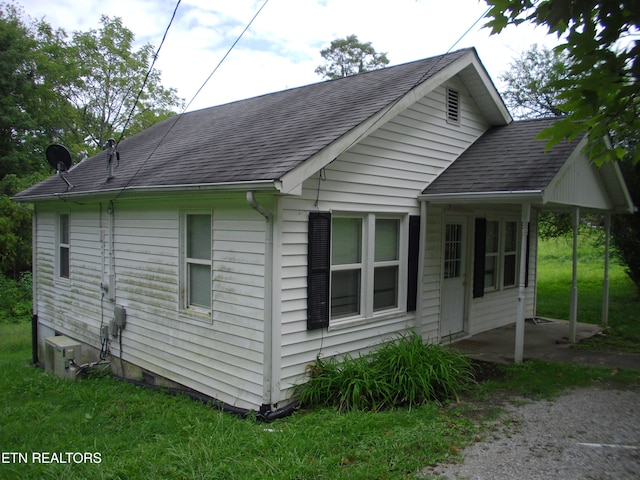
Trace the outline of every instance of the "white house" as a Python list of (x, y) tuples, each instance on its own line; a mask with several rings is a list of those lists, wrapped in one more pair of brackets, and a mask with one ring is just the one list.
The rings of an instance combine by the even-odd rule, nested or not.
[[(541, 209), (587, 209), (608, 212), (627, 212), (633, 208), (616, 164), (597, 169), (581, 154), (581, 144), (561, 144), (546, 152), (536, 136), (551, 120), (513, 122), (474, 48), (435, 57), (332, 81), (328, 81), (175, 116), (117, 144), (119, 160), (105, 151), (15, 196), (17, 201), (34, 203), (34, 309), (40, 349), (47, 337), (60, 333), (82, 343), (84, 360), (91, 361), (108, 342), (114, 372), (136, 379), (166, 379), (235, 407), (268, 411), (289, 403), (293, 385), (304, 381), (305, 367), (319, 356), (363, 353), (411, 326), (430, 342), (460, 338), (535, 315), (536, 217)], [(125, 312), (126, 324), (115, 338), (103, 327)]]

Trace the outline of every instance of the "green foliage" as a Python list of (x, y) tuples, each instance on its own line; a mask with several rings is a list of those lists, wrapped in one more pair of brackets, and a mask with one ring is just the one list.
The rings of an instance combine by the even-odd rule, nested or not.
[(326, 63), (316, 68), (315, 72), (327, 79), (335, 79), (383, 68), (389, 63), (386, 53), (377, 53), (370, 42), (360, 42), (356, 35), (349, 35), (347, 38), (332, 41), (330, 47), (323, 49), (320, 53)]
[(29, 270), (31, 266), (31, 245), (32, 223), (31, 209), (17, 204), (9, 198), (19, 191), (46, 177), (42, 174), (38, 173), (19, 178), (15, 175), (9, 174), (0, 180), (0, 244), (4, 245), (0, 253), (0, 273), (14, 279), (18, 279), (21, 272)]
[[(640, 84), (640, 44), (631, 35), (640, 30), (640, 18), (635, 0), (626, 0), (617, 2), (588, 0), (544, 0), (537, 2), (514, 0), (488, 0), (489, 7), (487, 26), (495, 33), (499, 33), (508, 25), (530, 22), (544, 27), (565, 41), (556, 49), (568, 57), (566, 77), (557, 80), (553, 85), (560, 91), (561, 109), (567, 115), (540, 134), (542, 138), (548, 138), (548, 148), (565, 139), (575, 139), (584, 133), (588, 134), (587, 150), (591, 159), (598, 163), (615, 159), (622, 159), (626, 151), (624, 141), (640, 129)], [(612, 135), (616, 149), (609, 149), (603, 140), (608, 135)], [(640, 160), (640, 150), (635, 150), (633, 159), (635, 163)]]
[[(71, 41), (65, 45), (68, 68), (71, 73), (67, 80), (61, 84), (59, 93), (71, 104), (63, 121), (69, 135), (66, 145), (85, 145), (89, 137), (88, 148), (92, 151), (102, 150), (108, 138), (115, 138), (124, 133), (133, 134), (173, 114), (170, 108), (181, 105), (174, 89), (164, 89), (160, 84), (160, 73), (155, 70), (148, 71), (154, 53), (151, 45), (145, 44), (138, 50), (133, 50), (134, 34), (122, 24), (121, 18), (112, 18), (102, 15), (100, 29), (74, 33)], [(134, 131), (128, 123), (130, 113), (136, 119)], [(138, 97), (137, 92), (143, 93)]]
[(309, 405), (335, 406), (340, 410), (370, 410), (377, 411), (383, 408), (401, 405), (421, 405), (431, 401), (444, 402), (453, 398), (458, 399), (461, 392), (474, 382), (474, 377), (471, 365), (467, 359), (456, 351), (434, 344), (426, 344), (417, 333), (411, 331), (383, 345), (371, 354), (354, 358), (348, 355), (339, 360), (334, 357), (325, 360), (319, 357), (314, 365), (309, 367), (310, 376), (307, 382), (298, 386), (296, 392), (302, 404)]
[(17, 281), (0, 274), (0, 324), (28, 322), (31, 318), (32, 308), (32, 277), (30, 272), (24, 272)]
[(40, 46), (36, 38), (35, 27), (24, 22), (21, 10), (14, 5), (0, 4), (0, 181), (8, 172), (21, 175), (37, 171), (44, 162), (44, 157), (39, 160), (32, 152), (44, 152), (43, 146), (46, 142), (41, 139), (40, 133), (45, 130), (49, 117), (48, 113), (45, 109), (34, 108), (41, 98), (47, 96), (47, 89), (39, 80), (40, 64), (37, 52)]
[[(612, 218), (612, 242), (616, 249), (617, 255), (626, 267), (626, 272), (634, 283), (636, 287), (638, 295), (640, 296), (640, 212), (638, 211), (630, 215), (617, 215)], [(629, 162), (624, 162), (620, 165), (630, 192), (631, 198), (636, 206), (640, 206), (640, 162), (633, 165)]]

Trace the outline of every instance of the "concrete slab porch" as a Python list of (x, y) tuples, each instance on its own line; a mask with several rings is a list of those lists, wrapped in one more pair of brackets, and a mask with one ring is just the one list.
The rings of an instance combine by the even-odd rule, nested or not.
[[(589, 351), (581, 349), (573, 348), (569, 340), (569, 321), (540, 318), (528, 319), (525, 323), (524, 346), (524, 360), (538, 359), (542, 360), (575, 363), (593, 366), (601, 366), (611, 368), (627, 368), (640, 369), (640, 354)], [(515, 323), (452, 342), (451, 347), (460, 351), (472, 359), (497, 363), (513, 363), (515, 348)], [(576, 338), (577, 342), (598, 334), (603, 330), (600, 326), (586, 323), (577, 323)]]

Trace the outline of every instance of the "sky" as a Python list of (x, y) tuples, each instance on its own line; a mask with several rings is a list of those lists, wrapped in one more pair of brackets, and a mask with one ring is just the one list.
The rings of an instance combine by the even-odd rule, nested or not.
[[(508, 68), (513, 59), (535, 44), (551, 47), (558, 43), (557, 37), (546, 35), (546, 30), (528, 25), (509, 27), (498, 35), (490, 35), (489, 29), (482, 27), (486, 20), (482, 19), (464, 35), (488, 8), (484, 0), (266, 0), (234, 0), (182, 0), (155, 65), (161, 73), (161, 83), (166, 88), (175, 88), (179, 96), (189, 103), (188, 111), (318, 82), (323, 80), (314, 70), (324, 62), (319, 52), (334, 40), (355, 34), (361, 42), (370, 42), (376, 51), (386, 53), (391, 66), (425, 58), (461, 48), (474, 47), (499, 90), (501, 86), (499, 78)], [(135, 48), (148, 43), (158, 48), (178, 0), (16, 0), (27, 16), (46, 22), (69, 33), (99, 28), (101, 14), (122, 18), (124, 26), (134, 33), (136, 40)], [(214, 69), (261, 7), (261, 11), (247, 31), (213, 75)]]

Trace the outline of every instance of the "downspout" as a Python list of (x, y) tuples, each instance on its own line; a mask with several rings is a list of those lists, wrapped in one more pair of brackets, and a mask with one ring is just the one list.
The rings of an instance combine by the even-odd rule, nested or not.
[(263, 367), (263, 405), (261, 409), (261, 413), (265, 413), (271, 410), (272, 400), (273, 358), (273, 279), (266, 275), (272, 275), (273, 271), (273, 232), (274, 228), (273, 213), (260, 204), (256, 199), (254, 190), (250, 190), (246, 192), (246, 198), (251, 207), (264, 217), (267, 223), (265, 238), (265, 264), (264, 287), (264, 339), (263, 346), (264, 350)]
[(34, 366), (39, 364), (38, 351), (38, 313), (37, 276), (37, 211), (35, 207), (32, 214), (32, 319), (31, 324), (32, 332), (32, 358), (31, 362)]

